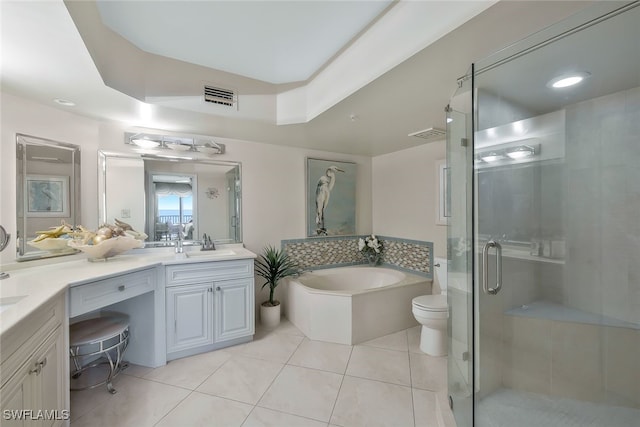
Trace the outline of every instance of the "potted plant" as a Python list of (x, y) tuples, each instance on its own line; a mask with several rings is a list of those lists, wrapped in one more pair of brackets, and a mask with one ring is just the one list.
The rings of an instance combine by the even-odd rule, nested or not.
[(263, 325), (270, 328), (277, 326), (280, 321), (280, 314), (281, 310), (279, 301), (274, 299), (274, 292), (278, 284), (281, 279), (299, 274), (299, 270), (298, 266), (283, 250), (279, 250), (271, 246), (267, 246), (255, 261), (256, 274), (260, 276), (266, 280), (262, 287), (269, 286), (269, 300), (262, 303), (260, 307), (260, 318)]

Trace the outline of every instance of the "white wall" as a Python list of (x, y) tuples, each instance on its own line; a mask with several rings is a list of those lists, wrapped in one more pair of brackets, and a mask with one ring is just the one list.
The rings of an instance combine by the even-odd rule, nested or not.
[[(371, 157), (330, 153), (321, 151), (278, 146), (255, 142), (218, 138), (216, 141), (226, 144), (226, 154), (215, 159), (242, 162), (243, 239), (246, 247), (253, 252), (259, 252), (267, 243), (279, 247), (281, 239), (305, 238), (305, 157), (354, 162), (358, 164), (357, 220), (357, 234), (366, 234), (372, 232)], [(14, 240), (16, 229), (16, 201), (15, 133), (22, 133), (67, 142), (81, 146), (82, 171), (82, 193), (81, 212), (83, 225), (93, 228), (98, 224), (97, 170), (97, 149), (124, 152), (130, 151), (124, 143), (124, 131), (133, 129), (123, 124), (101, 122), (10, 95), (2, 94), (1, 133), (0, 189), (2, 196), (0, 211), (0, 222), (12, 236), (11, 244), (0, 256), (0, 263), (4, 265), (15, 261)], [(266, 298), (261, 296), (256, 298), (257, 303)], [(256, 288), (260, 289), (261, 283), (256, 283)]]
[(446, 158), (446, 141), (438, 141), (396, 152), (379, 156), (373, 158), (373, 229), (376, 234), (409, 239), (432, 241), (434, 245), (434, 255), (446, 257), (447, 226), (436, 225), (437, 211), (438, 183), (436, 170), (438, 161)]

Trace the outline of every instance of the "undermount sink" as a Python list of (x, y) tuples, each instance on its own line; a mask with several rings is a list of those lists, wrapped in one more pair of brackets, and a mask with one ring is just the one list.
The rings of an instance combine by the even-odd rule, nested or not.
[(218, 250), (214, 250), (196, 251), (186, 252), (186, 256), (189, 258), (200, 257), (214, 258), (228, 256), (235, 255), (235, 252), (231, 249), (222, 249)]
[(25, 297), (26, 296), (16, 296), (14, 297), (8, 297), (0, 298), (0, 313), (7, 309), (11, 308), (13, 306)]

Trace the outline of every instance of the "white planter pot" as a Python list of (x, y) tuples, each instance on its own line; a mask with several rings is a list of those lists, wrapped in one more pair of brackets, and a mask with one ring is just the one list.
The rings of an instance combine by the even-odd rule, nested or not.
[(274, 328), (278, 326), (280, 322), (281, 308), (281, 304), (274, 306), (266, 306), (261, 304), (260, 309), (260, 317), (262, 325), (268, 328)]

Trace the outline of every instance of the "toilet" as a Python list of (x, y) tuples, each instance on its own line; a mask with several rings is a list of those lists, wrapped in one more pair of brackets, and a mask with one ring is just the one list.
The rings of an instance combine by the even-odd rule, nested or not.
[(420, 348), (422, 352), (432, 356), (447, 356), (447, 322), (448, 316), (447, 293), (447, 260), (440, 258), (434, 258), (436, 275), (441, 289), (441, 293), (433, 295), (424, 295), (416, 297), (412, 300), (412, 311), (415, 318), (422, 326), (421, 331)]

